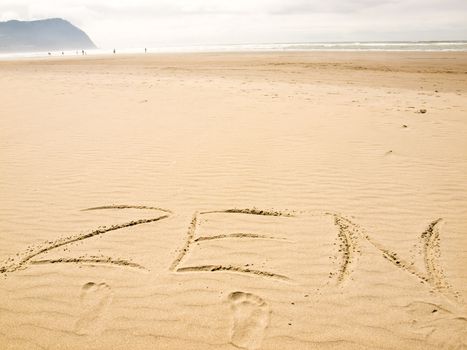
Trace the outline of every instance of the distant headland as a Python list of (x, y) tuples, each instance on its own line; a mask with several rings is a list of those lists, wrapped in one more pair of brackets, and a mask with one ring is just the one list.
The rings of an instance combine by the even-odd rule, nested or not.
[(47, 19), (32, 21), (24, 21), (12, 20), (5, 22), (0, 22), (0, 52), (6, 53), (23, 52), (49, 51), (93, 49), (95, 45), (86, 33), (69, 22), (60, 18)]

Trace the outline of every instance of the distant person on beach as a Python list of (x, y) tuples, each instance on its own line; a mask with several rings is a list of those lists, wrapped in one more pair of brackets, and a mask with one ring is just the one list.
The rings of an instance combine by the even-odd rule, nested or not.
[(113, 54), (117, 53), (116, 52), (115, 48), (113, 51)]
[(85, 55), (85, 51), (83, 49), (82, 51), (82, 55)]
[(48, 55), (51, 56), (51, 54), (52, 53), (48, 52)]
[(145, 53), (147, 53), (147, 48), (145, 48)]

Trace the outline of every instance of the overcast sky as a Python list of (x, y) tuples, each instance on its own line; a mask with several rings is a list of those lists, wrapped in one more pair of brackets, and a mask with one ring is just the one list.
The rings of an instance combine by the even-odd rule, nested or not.
[(241, 43), (263, 43), (319, 41), (438, 40), (467, 40), (467, 0), (0, 0), (0, 21), (13, 19), (28, 20), (56, 17), (67, 19), (87, 32), (100, 48), (123, 47), (154, 47), (160, 45), (170, 45)]

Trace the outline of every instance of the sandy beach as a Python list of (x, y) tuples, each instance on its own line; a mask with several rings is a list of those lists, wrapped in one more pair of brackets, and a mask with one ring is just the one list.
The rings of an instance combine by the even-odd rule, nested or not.
[(253, 53), (151, 54), (0, 60), (0, 349), (250, 349), (467, 349), (467, 52), (390, 52)]

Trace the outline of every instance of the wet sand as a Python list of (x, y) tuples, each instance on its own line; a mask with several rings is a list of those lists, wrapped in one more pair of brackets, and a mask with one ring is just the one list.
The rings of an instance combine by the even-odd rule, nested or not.
[(295, 53), (140, 55), (0, 61), (0, 348), (6, 349), (430, 349), (467, 347), (467, 53)]

